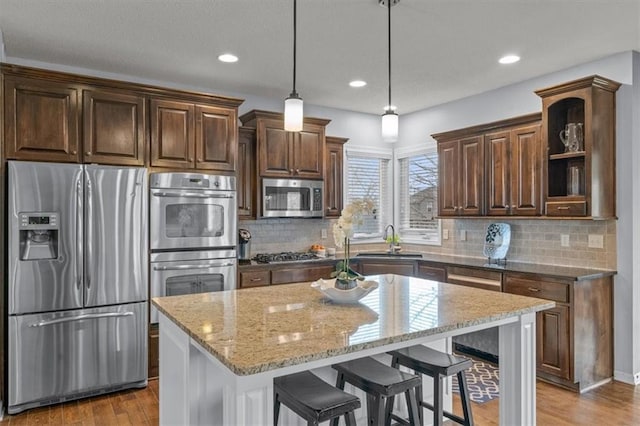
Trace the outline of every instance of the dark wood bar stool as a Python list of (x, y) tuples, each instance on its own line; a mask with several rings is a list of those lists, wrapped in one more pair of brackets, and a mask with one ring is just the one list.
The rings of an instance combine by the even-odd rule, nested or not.
[[(372, 358), (368, 357), (333, 365), (332, 367), (338, 371), (337, 385), (338, 389), (344, 389), (346, 381), (367, 393), (367, 407), (368, 425), (372, 426), (381, 425), (389, 425), (391, 419), (390, 414), (392, 410), (395, 396), (404, 392), (406, 398), (409, 414), (409, 423), (403, 420), (401, 422), (413, 425), (421, 424), (416, 396), (416, 391), (420, 386), (422, 380), (419, 376), (399, 371)], [(337, 426), (337, 420), (332, 420), (332, 426)]]
[[(390, 352), (393, 367), (403, 366), (412, 369), (414, 372), (427, 375), (433, 378), (434, 388), (434, 401), (433, 406), (422, 399), (422, 387), (417, 391), (418, 405), (433, 411), (435, 426), (442, 425), (443, 415), (460, 424), (467, 426), (473, 426), (473, 421), (466, 379), (464, 371), (472, 367), (473, 362), (469, 359), (438, 351), (421, 345), (417, 345), (410, 347)], [(443, 410), (443, 378), (457, 374), (464, 417), (463, 418)], [(422, 408), (419, 409), (422, 418)]]
[(307, 421), (308, 426), (317, 425), (321, 422), (333, 419), (337, 422), (338, 418), (344, 414), (346, 426), (356, 426), (354, 410), (361, 407), (360, 399), (356, 396), (338, 389), (308, 371), (302, 372), (280, 377), (274, 378), (274, 426), (278, 424), (280, 405), (283, 404)]

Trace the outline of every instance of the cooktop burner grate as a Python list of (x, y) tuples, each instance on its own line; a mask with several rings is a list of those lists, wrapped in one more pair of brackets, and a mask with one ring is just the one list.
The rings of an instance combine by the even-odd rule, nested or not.
[(279, 253), (260, 253), (255, 255), (253, 260), (259, 263), (270, 263), (281, 262), (296, 261), (316, 259), (319, 258), (314, 253), (306, 252), (283, 252)]

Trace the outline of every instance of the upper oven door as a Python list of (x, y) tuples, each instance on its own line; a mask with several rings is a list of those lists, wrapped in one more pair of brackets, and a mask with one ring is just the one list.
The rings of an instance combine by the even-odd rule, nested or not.
[(236, 217), (236, 191), (198, 190), (151, 189), (150, 202), (150, 250), (164, 250), (235, 247), (236, 243), (237, 232)]

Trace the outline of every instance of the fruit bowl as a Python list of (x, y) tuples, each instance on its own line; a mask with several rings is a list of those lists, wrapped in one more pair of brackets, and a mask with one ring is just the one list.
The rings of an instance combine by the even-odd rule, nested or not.
[(343, 304), (354, 304), (374, 290), (378, 287), (378, 282), (374, 281), (358, 281), (358, 285), (352, 289), (344, 290), (335, 288), (335, 279), (323, 280), (325, 279), (319, 279), (311, 284), (312, 287), (317, 289), (333, 302)]

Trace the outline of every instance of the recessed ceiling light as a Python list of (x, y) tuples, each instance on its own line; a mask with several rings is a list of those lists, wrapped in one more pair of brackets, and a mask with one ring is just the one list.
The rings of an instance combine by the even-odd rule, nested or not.
[(516, 55), (505, 55), (499, 59), (499, 63), (502, 64), (512, 64), (518, 62), (520, 59), (520, 57)]
[(219, 60), (222, 62), (229, 63), (233, 63), (238, 61), (238, 57), (232, 54), (228, 53), (224, 54), (222, 54), (218, 56), (218, 60)]
[(365, 81), (361, 80), (354, 80), (348, 83), (352, 87), (357, 88), (366, 86), (367, 83)]

